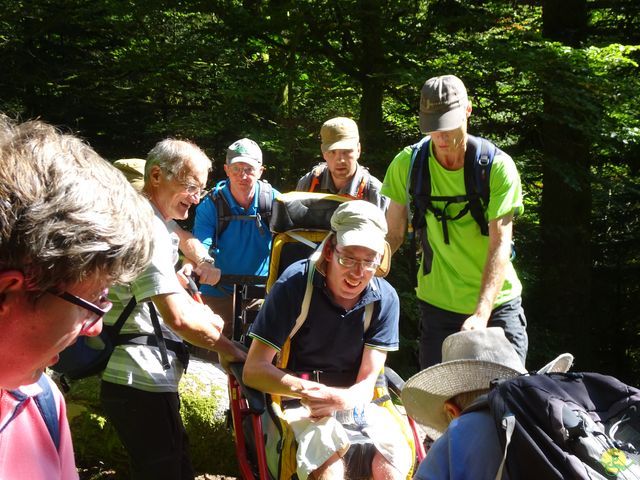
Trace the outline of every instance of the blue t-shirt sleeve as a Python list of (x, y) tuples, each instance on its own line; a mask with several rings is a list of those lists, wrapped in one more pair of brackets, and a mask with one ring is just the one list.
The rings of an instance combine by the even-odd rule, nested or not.
[(426, 457), (420, 464), (412, 480), (434, 480), (447, 479), (451, 478), (449, 470), (450, 455), (449, 454), (447, 432), (436, 441), (429, 450)]
[(301, 266), (301, 262), (296, 262), (287, 268), (272, 287), (259, 311), (258, 315), (250, 329), (249, 336), (271, 346), (279, 352), (294, 326), (300, 311), (306, 285), (306, 278), (305, 271)]
[(200, 203), (196, 209), (193, 231), (193, 235), (204, 245), (209, 249), (212, 245), (217, 225), (217, 211), (214, 203), (210, 195), (207, 195), (204, 200)]
[(374, 279), (378, 287), (381, 291), (382, 296), (381, 300), (375, 308), (373, 317), (369, 328), (365, 334), (365, 345), (369, 347), (389, 351), (394, 351), (399, 349), (399, 301), (398, 296), (394, 288), (383, 279)]

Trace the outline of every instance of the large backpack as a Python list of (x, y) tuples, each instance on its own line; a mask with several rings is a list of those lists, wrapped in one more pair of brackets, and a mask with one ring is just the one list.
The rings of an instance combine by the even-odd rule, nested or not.
[[(413, 215), (410, 221), (411, 226), (421, 244), (423, 259), (423, 275), (430, 273), (433, 259), (433, 251), (428, 241), (426, 223), (426, 217), (427, 211), (432, 212), (438, 221), (442, 223), (443, 233), (445, 244), (449, 244), (449, 238), (447, 222), (457, 220), (469, 212), (478, 225), (482, 235), (488, 236), (488, 224), (484, 214), (489, 204), (490, 192), (490, 175), (492, 165), (495, 155), (501, 151), (487, 140), (482, 138), (468, 135), (467, 146), (464, 162), (464, 172), (465, 194), (456, 196), (435, 196), (431, 194), (431, 177), (429, 167), (430, 137), (426, 137), (412, 147), (411, 161), (407, 186), (408, 193), (407, 198), (411, 200)], [(449, 217), (446, 212), (447, 207), (454, 203), (466, 203), (465, 207), (454, 217)], [(432, 202), (446, 202), (444, 209), (437, 208)]]
[(216, 232), (212, 240), (212, 244), (211, 249), (214, 255), (218, 253), (218, 246), (219, 238), (228, 226), (231, 221), (235, 220), (255, 222), (261, 234), (268, 233), (272, 211), (273, 199), (273, 188), (266, 180), (258, 180), (257, 184), (258, 192), (258, 207), (256, 215), (237, 215), (232, 213), (231, 206), (221, 188), (228, 186), (228, 180), (222, 180), (216, 184), (209, 194), (216, 208), (217, 218)]
[(552, 479), (640, 479), (640, 457), (637, 447), (640, 447), (640, 390), (625, 384), (612, 377), (595, 373), (553, 373), (525, 375), (497, 383), (488, 394), (487, 405), (495, 421), (504, 452), (503, 462), (495, 479), (502, 479), (503, 468), (511, 479), (525, 480)]

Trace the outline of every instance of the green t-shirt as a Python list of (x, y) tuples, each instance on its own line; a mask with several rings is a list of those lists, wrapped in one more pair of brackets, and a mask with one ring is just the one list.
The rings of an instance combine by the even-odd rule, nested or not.
[[(428, 239), (434, 253), (431, 274), (423, 275), (421, 265), (418, 275), (417, 295), (419, 299), (446, 310), (466, 314), (472, 314), (477, 304), (483, 271), (487, 257), (489, 237), (481, 234), (479, 226), (468, 212), (458, 220), (447, 222), (450, 244), (444, 244), (442, 223), (437, 220), (432, 212), (426, 212)], [(517, 215), (523, 211), (522, 192), (519, 175), (512, 159), (504, 151), (494, 157), (490, 178), (490, 200), (485, 216), (489, 222), (512, 212)], [(407, 185), (412, 151), (411, 147), (406, 147), (393, 159), (386, 172), (381, 193), (400, 204), (407, 204)], [(431, 183), (432, 196), (452, 196), (465, 194), (464, 168), (454, 171), (445, 170), (436, 160), (431, 149), (429, 160)], [(511, 262), (508, 262), (504, 284), (497, 297), (494, 308), (520, 295), (522, 287)], [(458, 203), (449, 206), (446, 212), (449, 217), (455, 217), (466, 204)], [(434, 202), (435, 207), (444, 208), (444, 202)]]

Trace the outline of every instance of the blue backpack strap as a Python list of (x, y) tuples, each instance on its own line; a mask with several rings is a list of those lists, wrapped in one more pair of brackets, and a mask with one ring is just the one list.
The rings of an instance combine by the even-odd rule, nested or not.
[(43, 373), (37, 383), (41, 387), (42, 392), (34, 397), (35, 402), (45, 423), (57, 451), (60, 445), (60, 430), (59, 419), (54, 395), (48, 380)]
[(470, 213), (480, 228), (482, 235), (488, 236), (488, 224), (485, 216), (485, 212), (488, 207), (490, 195), (490, 174), (492, 165), (497, 149), (492, 143), (485, 139), (468, 135), (467, 146), (467, 151), (465, 157), (464, 171), (465, 187), (468, 200), (468, 204)]
[(214, 257), (218, 252), (218, 246), (219, 238), (232, 220), (254, 221), (261, 234), (265, 233), (264, 224), (268, 228), (271, 216), (273, 200), (273, 189), (269, 183), (260, 179), (256, 184), (258, 198), (257, 215), (239, 215), (233, 214), (229, 200), (222, 189), (228, 185), (228, 180), (223, 180), (217, 184), (210, 194), (216, 208), (217, 218), (216, 232), (212, 239), (211, 253)]
[[(57, 451), (59, 449), (60, 441), (60, 432), (59, 419), (54, 395), (48, 380), (43, 373), (37, 383), (42, 391), (34, 397), (32, 397), (41, 415)], [(13, 421), (22, 410), (29, 397), (18, 389), (6, 391), (11, 395), (19, 402), (16, 406), (11, 416), (0, 428), (0, 433)]]
[[(428, 241), (426, 222), (426, 215), (431, 203), (431, 181), (428, 160), (429, 162), (430, 137), (428, 136), (411, 147), (412, 151), (409, 173), (409, 177), (407, 183), (407, 202), (411, 202), (413, 209), (413, 215), (410, 220), (410, 224), (414, 234), (420, 242), (422, 251), (422, 267), (424, 275), (430, 273), (433, 259), (433, 251)], [(407, 207), (409, 213), (411, 209)], [(411, 241), (415, 244), (415, 239)]]

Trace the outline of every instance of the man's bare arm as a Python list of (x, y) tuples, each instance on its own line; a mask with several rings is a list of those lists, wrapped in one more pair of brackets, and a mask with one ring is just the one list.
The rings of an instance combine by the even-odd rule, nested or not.
[(276, 349), (266, 344), (259, 340), (254, 339), (248, 353), (243, 372), (243, 380), (245, 384), (251, 387), (263, 392), (282, 395), (292, 397), (301, 398), (303, 389), (319, 385), (319, 384), (305, 380), (290, 374), (274, 366), (272, 362), (277, 352)]
[(386, 218), (388, 226), (387, 241), (391, 248), (391, 252), (395, 253), (403, 243), (406, 234), (408, 219), (407, 206), (396, 202), (390, 199), (388, 208), (386, 212)]
[(157, 295), (151, 298), (161, 315), (165, 323), (178, 335), (194, 345), (215, 351), (230, 360), (243, 360), (246, 356), (244, 352), (222, 334), (223, 321), (220, 317), (212, 312), (210, 308), (193, 300), (186, 292), (177, 292), (179, 293)]
[(513, 222), (513, 214), (509, 214), (489, 222), (489, 246), (486, 263), (483, 272), (479, 296), (474, 313), (463, 323), (462, 330), (467, 330), (486, 327), (492, 311), (495, 300), (504, 282), (506, 268), (510, 259)]
[(179, 247), (189, 262), (193, 264), (195, 273), (199, 275), (199, 279), (200, 283), (211, 285), (215, 285), (219, 282), (221, 274), (221, 270), (215, 267), (213, 264), (202, 260), (210, 257), (207, 247), (201, 243), (198, 239), (194, 237), (192, 233), (183, 229), (179, 225), (175, 225), (174, 232), (178, 235), (180, 242)]

